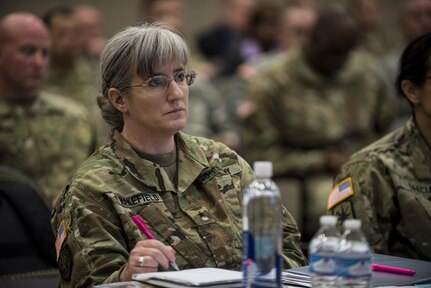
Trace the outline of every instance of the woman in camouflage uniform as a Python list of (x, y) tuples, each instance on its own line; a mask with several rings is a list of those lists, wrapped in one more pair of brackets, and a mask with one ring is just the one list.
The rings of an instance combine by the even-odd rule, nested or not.
[(415, 40), (406, 48), (401, 57), (399, 75), (397, 81), (397, 87), (400, 94), (405, 96), (413, 109), (412, 117), (402, 127), (353, 155), (347, 164), (342, 167), (341, 171), (335, 179), (335, 186), (329, 197), (328, 208), (331, 212), (339, 217), (340, 222), (348, 218), (357, 218), (362, 220), (362, 227), (367, 238), (376, 253), (414, 258), (431, 261), (431, 101), (431, 34), (427, 34)]
[[(240, 269), (242, 244), (241, 233), (242, 191), (254, 178), (251, 168), (240, 156), (224, 145), (204, 138), (190, 136), (180, 132), (186, 124), (188, 112), (188, 86), (192, 84), (197, 74), (186, 69), (189, 50), (182, 37), (167, 27), (158, 23), (128, 28), (114, 36), (108, 43), (101, 57), (101, 95), (98, 100), (104, 120), (113, 128), (111, 142), (102, 147), (82, 165), (58, 201), (52, 216), (52, 227), (57, 237), (56, 246), (62, 287), (88, 287), (95, 284), (130, 280), (133, 273), (141, 273), (167, 269), (174, 260), (181, 269), (207, 266)], [(300, 237), (295, 221), (288, 212), (284, 209), (284, 249), (285, 267), (292, 267), (306, 264), (306, 260), (300, 249), (299, 241)], [(143, 235), (130, 218), (136, 215), (141, 217), (156, 239), (152, 240)]]

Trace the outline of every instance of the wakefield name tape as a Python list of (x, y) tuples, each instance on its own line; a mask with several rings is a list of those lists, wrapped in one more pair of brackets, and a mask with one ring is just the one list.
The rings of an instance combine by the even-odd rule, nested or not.
[(328, 200), (327, 207), (328, 211), (330, 209), (345, 199), (353, 195), (354, 193), (352, 185), (352, 181), (351, 177), (349, 177), (339, 182), (333, 189), (330, 194)]

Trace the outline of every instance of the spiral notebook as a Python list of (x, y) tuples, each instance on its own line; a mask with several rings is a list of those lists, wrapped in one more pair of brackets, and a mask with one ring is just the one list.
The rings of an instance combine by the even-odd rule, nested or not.
[(226, 288), (230, 287), (234, 288), (238, 287), (242, 287), (242, 272), (218, 268), (197, 268), (193, 269), (187, 269), (179, 271), (171, 271), (136, 274), (132, 275), (133, 280), (162, 287), (173, 288), (188, 288), (192, 287), (215, 288), (222, 287)]

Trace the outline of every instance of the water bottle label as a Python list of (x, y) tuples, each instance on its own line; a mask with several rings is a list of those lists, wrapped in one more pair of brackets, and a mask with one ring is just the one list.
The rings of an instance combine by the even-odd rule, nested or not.
[(251, 283), (251, 279), (255, 273), (256, 272), (256, 268), (254, 262), (254, 251), (253, 246), (254, 248), (252, 235), (247, 231), (243, 231), (243, 255), (242, 259), (243, 281), (244, 284), (249, 283)]
[(244, 287), (281, 287), (281, 281), (282, 259), (281, 254), (276, 251), (273, 241), (273, 237), (261, 236), (255, 237), (247, 231), (243, 231), (243, 255), (242, 259), (243, 281)]
[(271, 258), (276, 248), (275, 247), (274, 238), (271, 236), (260, 235), (262, 236), (256, 236), (255, 239), (255, 247), (258, 247), (255, 252), (256, 254), (256, 258)]
[(332, 275), (336, 273), (336, 262), (335, 257), (331, 255), (319, 254), (311, 254), (310, 257), (310, 272), (315, 274), (324, 275)]
[(371, 276), (371, 258), (367, 256), (368, 257), (357, 258), (339, 257), (337, 260), (338, 274), (339, 276), (353, 278), (358, 277)]

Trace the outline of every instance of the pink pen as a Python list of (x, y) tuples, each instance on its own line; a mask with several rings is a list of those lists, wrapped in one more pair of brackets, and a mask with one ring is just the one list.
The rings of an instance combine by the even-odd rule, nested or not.
[[(134, 222), (142, 233), (150, 239), (155, 239), (151, 232), (145, 224), (141, 217), (137, 215), (133, 216), (131, 216), (132, 221)], [(174, 262), (170, 263), (170, 264), (175, 270), (179, 271), (179, 269), (176, 263)]]
[(372, 264), (372, 270), (375, 271), (387, 272), (390, 273), (408, 275), (414, 275), (417, 273), (413, 270), (390, 266), (376, 264)]

